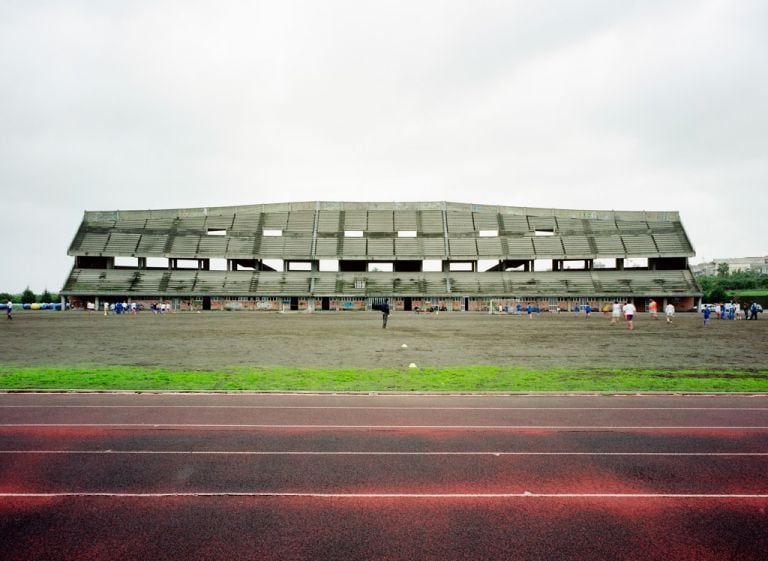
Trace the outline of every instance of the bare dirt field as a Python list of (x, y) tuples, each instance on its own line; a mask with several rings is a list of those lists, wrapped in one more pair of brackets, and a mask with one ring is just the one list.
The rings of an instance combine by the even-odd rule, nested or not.
[(394, 313), (386, 330), (381, 328), (381, 316), (378, 312), (268, 313), (232, 312), (185, 313), (157, 315), (144, 311), (135, 316), (106, 316), (84, 312), (21, 312), (0, 324), (0, 364), (26, 366), (124, 365), (209, 370), (233, 367), (401, 368), (415, 362), (419, 367), (470, 365), (519, 366), (537, 368), (568, 367), (621, 367), (746, 369), (768, 367), (768, 319), (753, 321), (712, 320), (707, 327), (696, 314), (679, 314), (671, 325), (642, 313), (636, 321), (636, 331), (630, 333), (625, 323), (613, 327), (603, 314), (593, 314), (589, 320), (575, 313), (534, 317), (455, 312), (435, 314)]

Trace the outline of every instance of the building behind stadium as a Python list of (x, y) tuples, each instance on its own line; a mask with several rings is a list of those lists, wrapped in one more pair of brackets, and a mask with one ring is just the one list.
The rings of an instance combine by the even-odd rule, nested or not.
[(548, 310), (573, 310), (578, 303), (600, 308), (607, 302), (632, 300), (641, 312), (651, 297), (663, 305), (670, 301), (681, 311), (693, 309), (702, 293), (687, 262), (695, 253), (677, 212), (544, 209), (442, 202), (302, 202), (223, 207), (146, 210), (86, 211), (68, 250), (75, 262), (61, 292), (73, 307), (102, 306), (104, 302), (170, 303), (174, 310), (247, 310), (282, 311), (363, 310), (387, 297), (394, 310), (486, 311), (530, 302)]

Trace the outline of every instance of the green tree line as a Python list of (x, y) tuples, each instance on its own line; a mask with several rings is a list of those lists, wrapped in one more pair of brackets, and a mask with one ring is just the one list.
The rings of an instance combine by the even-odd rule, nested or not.
[(49, 292), (46, 288), (38, 297), (28, 286), (21, 294), (13, 294), (6, 292), (0, 293), (0, 302), (5, 303), (9, 301), (20, 304), (45, 303), (55, 303), (59, 301), (59, 295)]
[(728, 264), (722, 262), (718, 267), (717, 275), (708, 275), (696, 277), (702, 289), (704, 301), (710, 303), (724, 302), (731, 299), (735, 293), (742, 291), (768, 291), (768, 275), (761, 274), (757, 271), (750, 270), (730, 272)]

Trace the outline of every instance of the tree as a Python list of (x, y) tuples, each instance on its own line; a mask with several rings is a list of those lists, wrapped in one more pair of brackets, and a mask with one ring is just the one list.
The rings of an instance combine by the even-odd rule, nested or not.
[(51, 303), (53, 299), (53, 297), (46, 287), (40, 297), (40, 302), (43, 303)]
[(34, 292), (28, 287), (26, 287), (21, 296), (21, 304), (30, 304), (36, 302), (36, 296)]
[(8, 293), (0, 293), (0, 303), (4, 304), (13, 299), (12, 295)]
[(717, 267), (717, 272), (718, 276), (727, 277), (729, 274), (729, 267), (728, 263), (722, 262), (724, 263), (719, 263)]

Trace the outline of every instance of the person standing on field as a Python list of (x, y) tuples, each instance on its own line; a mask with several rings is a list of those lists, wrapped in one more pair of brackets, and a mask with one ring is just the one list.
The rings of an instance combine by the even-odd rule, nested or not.
[(672, 323), (672, 320), (675, 314), (675, 309), (673, 303), (668, 303), (665, 309), (666, 321), (668, 323)]
[(633, 320), (636, 313), (636, 308), (632, 302), (629, 299), (623, 307), (623, 311), (625, 316), (626, 322), (627, 320), (629, 330), (634, 330)]
[(390, 313), (390, 307), (388, 301), (388, 299), (384, 299), (386, 300), (381, 304), (380, 310), (382, 311), (382, 315), (383, 323), (382, 328), (386, 328), (387, 326), (388, 317)]
[(13, 319), (12, 315), (13, 309), (13, 305), (12, 301), (9, 300), (7, 303), (7, 309), (6, 307), (7, 313), (7, 317), (8, 321)]
[(650, 316), (654, 319), (658, 320), (657, 309), (658, 306), (656, 301), (652, 298), (649, 303), (649, 308)]
[(614, 325), (618, 323), (621, 317), (622, 307), (618, 300), (615, 300), (612, 306), (611, 315), (611, 325)]

